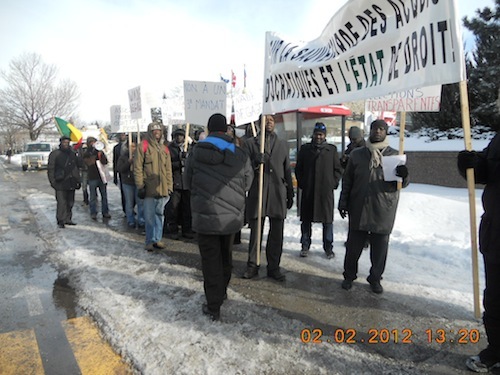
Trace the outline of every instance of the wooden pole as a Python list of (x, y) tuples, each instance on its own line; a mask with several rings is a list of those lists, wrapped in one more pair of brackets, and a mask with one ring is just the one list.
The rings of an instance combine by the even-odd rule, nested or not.
[[(400, 122), (399, 143), (399, 155), (403, 155), (404, 153), (404, 138), (405, 134), (406, 116), (406, 112), (404, 111), (402, 112), (401, 113)], [(402, 182), (398, 180), (397, 184), (397, 188), (398, 190), (402, 189)]]
[(187, 123), (186, 126), (185, 136), (184, 147), (184, 152), (187, 152), (188, 147), (188, 143), (190, 127), (190, 123)]
[(253, 121), (252, 120), (251, 125), (252, 132), (254, 139), (257, 135), (257, 133), (255, 125)]
[[(472, 273), (473, 279), (474, 312), (474, 314), (476, 319), (480, 319), (481, 314), (480, 305), (478, 259), (477, 229), (476, 222), (475, 182), (474, 171), (473, 168), (468, 168), (466, 172), (469, 201), (471, 240)], [(467, 91), (467, 84), (465, 80), (460, 82), (460, 95), (462, 119), (462, 123), (464, 134), (465, 149), (471, 151), (472, 147), (470, 124), (469, 107)]]
[[(259, 176), (258, 207), (257, 230), (257, 250), (256, 265), (260, 267), (261, 240), (262, 238), (262, 229), (263, 229), (261, 224), (262, 220), (262, 214), (263, 192), (264, 166), (264, 164), (259, 164)], [(264, 153), (265, 149), (265, 131), (266, 117), (264, 114), (261, 119), (260, 129), (261, 133), (260, 142), (260, 154)]]

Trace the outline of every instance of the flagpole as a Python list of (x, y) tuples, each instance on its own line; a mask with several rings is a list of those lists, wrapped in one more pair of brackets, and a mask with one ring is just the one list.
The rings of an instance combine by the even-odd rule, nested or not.
[[(475, 188), (474, 168), (468, 168), (466, 172), (469, 202), (471, 241), (472, 272), (473, 282), (474, 314), (476, 319), (480, 319), (481, 312), (480, 311), (479, 272), (478, 269), (478, 253), (477, 238), (476, 215)], [(467, 91), (467, 84), (465, 80), (461, 80), (460, 83), (460, 95), (462, 119), (462, 123), (464, 134), (465, 149), (471, 151), (472, 147), (470, 124), (469, 107)]]

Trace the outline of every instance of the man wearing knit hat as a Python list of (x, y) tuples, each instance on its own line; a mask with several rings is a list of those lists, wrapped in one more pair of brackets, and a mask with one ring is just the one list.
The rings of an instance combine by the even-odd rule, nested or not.
[[(365, 147), (357, 148), (351, 152), (342, 181), (342, 189), (338, 206), (339, 212), (342, 218), (349, 216), (349, 227), (344, 264), (344, 280), (342, 284), (343, 289), (350, 290), (358, 272), (358, 261), (368, 235), (370, 239), (370, 254), (371, 266), (369, 275), (367, 279), (373, 292), (379, 294), (383, 292), (383, 288), (380, 282), (385, 268), (388, 250), (389, 237), (394, 225), (399, 196), (399, 192), (396, 181), (384, 181), (383, 156), (397, 155), (398, 151), (390, 147), (386, 138), (388, 127), (384, 120), (377, 120), (371, 123), (369, 137)], [(398, 165), (395, 170), (396, 175), (402, 178), (402, 187), (409, 185), (407, 165)]]
[(301, 233), (301, 257), (307, 257), (311, 244), (312, 223), (322, 223), (323, 229), (323, 248), (328, 259), (332, 259), (334, 255), (333, 248), (333, 223), (334, 201), (334, 190), (338, 187), (342, 174), (342, 170), (336, 146), (328, 143), (326, 139), (326, 125), (318, 121), (315, 125), (311, 142), (303, 145), (299, 150), (295, 172), (299, 188), (302, 190), (300, 205)]
[(166, 249), (166, 245), (161, 240), (163, 235), (164, 217), (164, 212), (165, 206), (173, 189), (172, 167), (169, 148), (163, 142), (163, 136), (164, 126), (159, 122), (154, 121), (148, 125), (148, 133), (137, 147), (133, 165), (134, 171), (134, 178), (138, 191), (138, 198), (144, 199), (143, 206), (146, 236), (145, 241), (145, 250), (150, 251)]
[(103, 181), (97, 165), (97, 160), (103, 165), (107, 165), (108, 161), (106, 155), (103, 151), (98, 150), (94, 147), (97, 140), (96, 138), (89, 136), (87, 139), (87, 150), (83, 155), (83, 160), (88, 168), (88, 184), (90, 192), (89, 206), (92, 220), (97, 220), (97, 190), (98, 188), (101, 196), (101, 209), (103, 218), (107, 219), (111, 218), (109, 211), (107, 192), (107, 182)]
[(55, 191), (57, 206), (56, 214), (57, 222), (59, 228), (65, 228), (65, 225), (76, 225), (72, 220), (72, 210), (75, 198), (75, 189), (80, 189), (80, 176), (78, 168), (78, 159), (76, 155), (70, 147), (70, 137), (63, 135), (60, 139), (60, 144), (58, 149), (52, 151), (49, 156), (48, 165), (48, 178), (51, 185)]
[(220, 308), (223, 302), (227, 297), (227, 287), (231, 278), (232, 262), (232, 247), (235, 234), (242, 228), (244, 220), (244, 212), (246, 192), (250, 187), (253, 175), (248, 156), (244, 151), (234, 144), (230, 136), (226, 134), (226, 118), (221, 114), (213, 114), (208, 121), (209, 136), (203, 140), (199, 141), (193, 149), (186, 161), (186, 186), (191, 192), (193, 228), (198, 234), (198, 243), (202, 261), (202, 268), (204, 283), (204, 289), (207, 303), (202, 305), (202, 312), (207, 315), (213, 320), (220, 320)]

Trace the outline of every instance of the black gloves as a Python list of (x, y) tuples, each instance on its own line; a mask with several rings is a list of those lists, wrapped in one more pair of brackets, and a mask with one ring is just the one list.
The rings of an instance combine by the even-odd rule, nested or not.
[(342, 219), (345, 219), (348, 215), (348, 211), (345, 209), (340, 209), (339, 207), (339, 212)]
[(287, 199), (286, 203), (287, 205), (287, 209), (291, 209), (293, 205), (294, 201), (294, 191), (292, 187), (291, 186), (287, 186)]
[(113, 180), (114, 184), (117, 185), (118, 185), (118, 179), (116, 175)]
[(407, 177), (408, 175), (408, 167), (407, 169), (406, 165), (398, 165), (396, 168), (396, 176), (403, 178), (403, 179)]
[(138, 189), (138, 196), (140, 199), (144, 199), (146, 196), (146, 189), (144, 188), (140, 188), (142, 189)]
[(265, 153), (257, 153), (256, 156), (255, 160), (257, 164), (264, 164), (268, 162), (270, 157), (269, 154)]
[(477, 162), (477, 156), (475, 152), (471, 151), (464, 150), (459, 152), (457, 159), (457, 163), (458, 167), (460, 170), (464, 170), (475, 167)]
[(289, 197), (288, 199), (287, 197), (287, 209), (291, 209), (293, 205), (294, 202), (293, 197)]

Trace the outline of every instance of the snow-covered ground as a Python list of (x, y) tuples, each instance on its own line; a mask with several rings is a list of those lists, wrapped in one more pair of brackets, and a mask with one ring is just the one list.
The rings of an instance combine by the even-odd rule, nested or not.
[[(132, 240), (130, 236), (82, 219), (89, 214), (76, 212), (78, 226), (61, 231), (56, 228), (54, 197), (41, 193), (33, 193), (28, 196), (28, 202), (54, 251), (53, 260), (61, 265), (79, 293), (79, 303), (94, 316), (113, 345), (144, 374), (315, 374), (418, 373), (411, 363), (395, 361), (376, 354), (358, 350), (352, 345), (303, 345), (298, 334), (304, 327), (302, 320), (287, 317), (266, 306), (256, 304), (230, 287), (229, 298), (222, 307), (221, 322), (212, 322), (200, 312), (204, 296), (200, 269), (177, 264), (167, 255), (152, 255), (143, 250), (142, 236)], [(469, 312), (473, 321), (473, 300), (467, 190), (414, 184), (402, 191), (394, 230), (391, 238), (388, 263), (383, 282), (385, 293), (397, 293), (408, 302), (423, 298), (441, 303), (459, 306)], [(316, 272), (332, 280), (333, 288), (340, 288), (347, 224), (335, 211), (335, 260), (327, 261), (322, 255), (320, 225), (313, 225), (313, 243), (311, 255), (305, 259), (299, 258), (300, 221), (292, 210), (285, 224), (285, 238), (282, 265), (289, 273), (305, 274)], [(408, 137), (405, 149), (462, 150), (463, 140), (426, 142), (426, 138)], [(361, 284), (368, 273), (370, 256), (364, 251), (360, 260), (359, 279)], [(473, 148), (482, 149), (489, 143), (489, 139), (473, 140)], [(477, 223), (482, 212), (479, 189), (476, 193)], [(390, 137), (391, 146), (398, 148), (398, 137)], [(282, 286), (273, 282), (277, 296)], [(248, 229), (243, 229), (243, 240), (248, 239)], [(480, 261), (481, 291), (484, 277)], [(119, 194), (116, 188), (109, 191), (114, 195)], [(471, 348), (473, 354), (479, 348)]]

